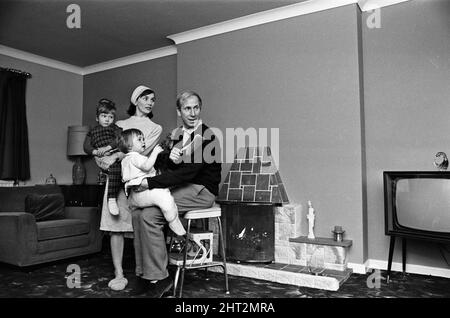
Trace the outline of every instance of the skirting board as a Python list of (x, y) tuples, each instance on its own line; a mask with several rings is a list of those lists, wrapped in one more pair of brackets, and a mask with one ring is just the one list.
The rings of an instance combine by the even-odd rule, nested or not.
[[(406, 272), (415, 274), (428, 275), (440, 277), (450, 278), (450, 268), (443, 268), (426, 266), (410, 264), (406, 264)], [(368, 269), (374, 269), (387, 270), (388, 261), (370, 259), (365, 262), (365, 267)], [(397, 262), (393, 262), (391, 269), (393, 271), (397, 271), (402, 272), (402, 263)], [(351, 268), (349, 263), (348, 266)]]
[(353, 263), (347, 263), (347, 267), (353, 270), (353, 273), (360, 274), (366, 274), (366, 266), (365, 264)]

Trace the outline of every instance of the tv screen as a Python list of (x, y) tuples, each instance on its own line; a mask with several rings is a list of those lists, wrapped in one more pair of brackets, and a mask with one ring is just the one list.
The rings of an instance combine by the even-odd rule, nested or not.
[(399, 226), (414, 229), (436, 232), (450, 232), (450, 179), (416, 178), (406, 178), (397, 180), (395, 196), (395, 202), (397, 221)]
[(450, 242), (450, 172), (426, 171), (387, 171), (383, 172), (384, 186), (385, 212), (385, 231), (386, 235), (391, 235), (444, 242)]

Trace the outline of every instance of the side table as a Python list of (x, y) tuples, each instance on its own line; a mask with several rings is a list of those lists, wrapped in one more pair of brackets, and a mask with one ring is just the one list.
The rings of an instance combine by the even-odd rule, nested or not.
[(76, 185), (73, 184), (69, 185), (59, 185), (61, 189), (65, 199), (65, 206), (88, 206), (99, 207), (102, 205), (104, 190), (104, 185), (92, 184)]

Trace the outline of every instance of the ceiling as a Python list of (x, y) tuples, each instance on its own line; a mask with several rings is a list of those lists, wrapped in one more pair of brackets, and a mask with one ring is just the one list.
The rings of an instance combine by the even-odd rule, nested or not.
[[(175, 44), (166, 37), (173, 34), (267, 10), (300, 2), (306, 0), (88, 0), (1, 0), (0, 5), (0, 45), (13, 48), (77, 66), (83, 67), (158, 48)], [(73, 11), (66, 12), (68, 5), (74, 3), (80, 6), (81, 28), (68, 28), (65, 21)]]

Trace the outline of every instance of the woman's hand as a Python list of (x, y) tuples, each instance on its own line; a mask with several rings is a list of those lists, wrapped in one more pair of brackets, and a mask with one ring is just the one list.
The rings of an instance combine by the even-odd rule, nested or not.
[(169, 157), (175, 164), (179, 164), (181, 162), (182, 156), (181, 158), (182, 152), (182, 150), (176, 147), (173, 147), (171, 151)]

